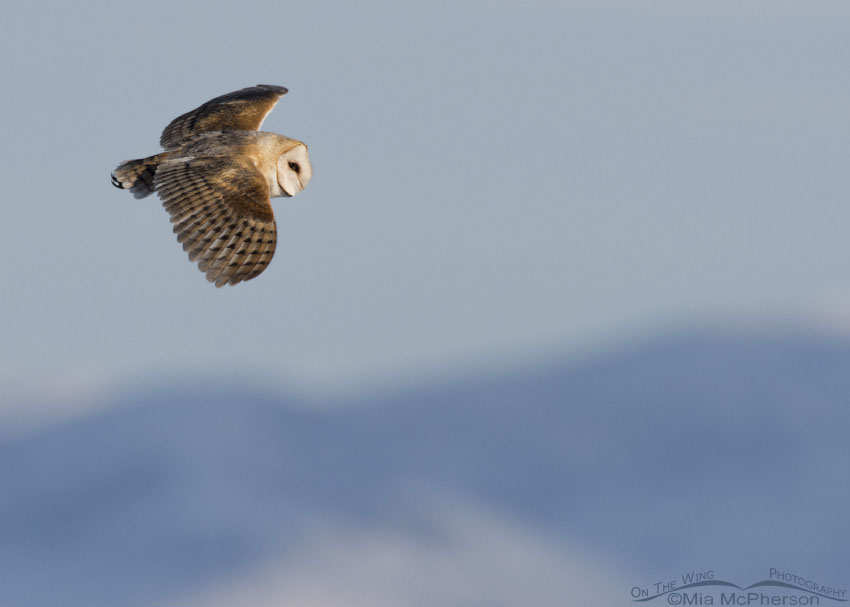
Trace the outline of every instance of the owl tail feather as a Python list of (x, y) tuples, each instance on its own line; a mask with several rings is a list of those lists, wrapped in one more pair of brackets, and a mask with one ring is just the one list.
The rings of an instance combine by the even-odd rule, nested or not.
[(168, 158), (169, 153), (165, 152), (147, 158), (127, 161), (118, 166), (111, 175), (113, 185), (121, 189), (129, 189), (135, 198), (144, 198), (155, 191), (154, 178), (159, 164)]

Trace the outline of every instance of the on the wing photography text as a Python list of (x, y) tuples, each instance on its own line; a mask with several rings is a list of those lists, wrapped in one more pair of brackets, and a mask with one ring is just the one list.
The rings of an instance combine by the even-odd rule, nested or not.
[(629, 594), (634, 602), (651, 602), (662, 601), (669, 605), (777, 606), (818, 605), (847, 601), (846, 589), (823, 583), (812, 578), (777, 568), (770, 568), (766, 579), (744, 586), (717, 578), (713, 569), (683, 573), (679, 577), (664, 581), (658, 581), (644, 586), (634, 585)]

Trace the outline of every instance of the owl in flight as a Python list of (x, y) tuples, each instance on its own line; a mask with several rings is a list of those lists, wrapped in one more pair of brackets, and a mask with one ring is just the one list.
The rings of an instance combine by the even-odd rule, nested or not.
[(306, 187), (313, 174), (306, 144), (277, 134), (258, 131), (264, 119), (288, 89), (272, 85), (258, 85), (220, 96), (173, 120), (163, 131), (159, 143), (166, 151), (147, 158), (127, 161), (118, 166), (112, 174), (112, 184), (119, 188), (130, 190), (137, 199), (157, 192), (174, 225), (173, 229), (188, 255), (217, 287), (252, 279), (261, 273), (271, 261), (276, 246), (276, 228), (270, 197), (292, 197)]

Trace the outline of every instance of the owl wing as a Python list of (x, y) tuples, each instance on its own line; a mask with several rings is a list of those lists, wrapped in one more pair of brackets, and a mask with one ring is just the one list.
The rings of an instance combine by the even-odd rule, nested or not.
[(200, 157), (170, 160), (161, 164), (154, 177), (156, 189), (174, 225), (174, 230), (192, 262), (197, 261), (199, 269), (218, 287), (252, 279), (261, 273), (272, 260), (276, 244), (276, 228), (266, 180), (255, 167), (230, 158), (216, 157)]
[(254, 131), (258, 130), (264, 119), (277, 103), (280, 97), (289, 92), (284, 87), (272, 85), (257, 85), (217, 97), (173, 120), (164, 130), (161, 136), (160, 145), (167, 150), (177, 148), (182, 143), (198, 133), (212, 131), (239, 130)]

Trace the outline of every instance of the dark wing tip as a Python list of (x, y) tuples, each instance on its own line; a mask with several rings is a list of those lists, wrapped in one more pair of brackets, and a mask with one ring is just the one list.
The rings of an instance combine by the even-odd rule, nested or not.
[(285, 95), (289, 90), (285, 87), (276, 85), (262, 84), (258, 84), (256, 88), (261, 88), (271, 90), (277, 92), (281, 95)]

